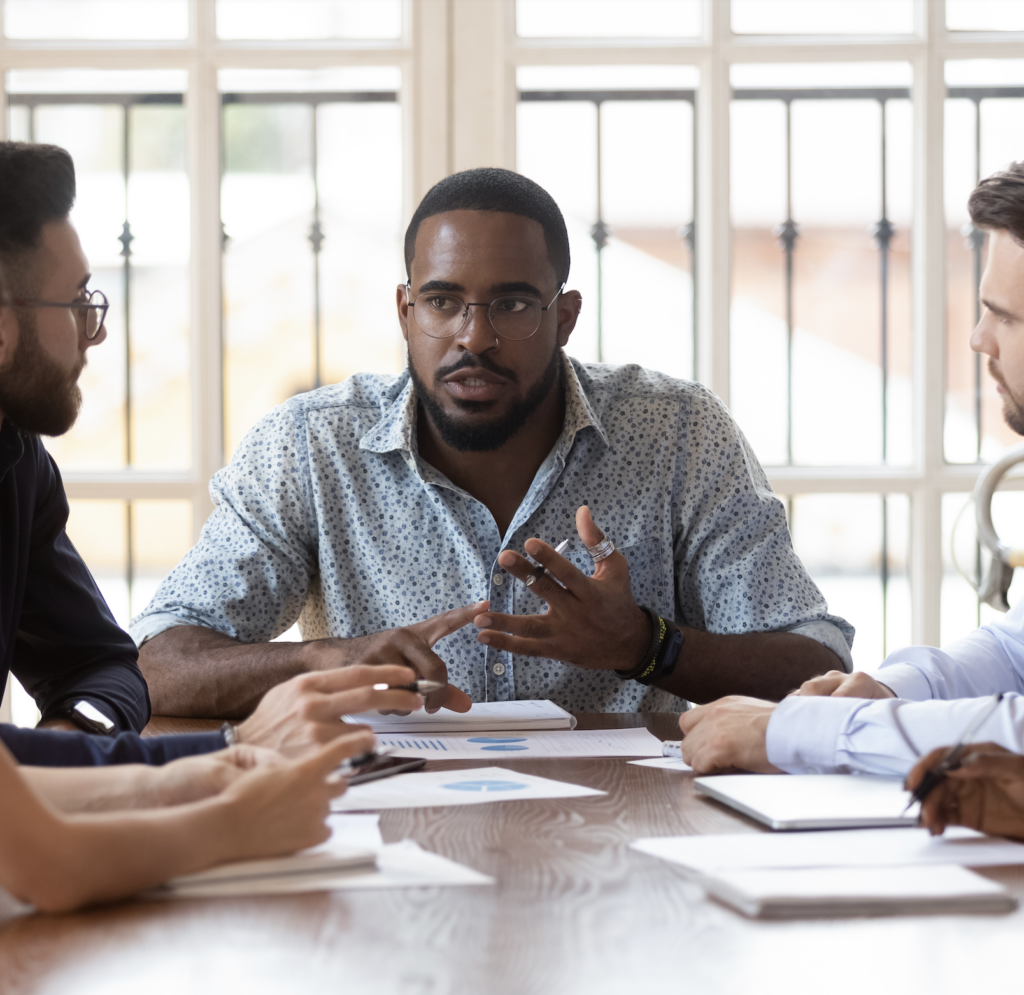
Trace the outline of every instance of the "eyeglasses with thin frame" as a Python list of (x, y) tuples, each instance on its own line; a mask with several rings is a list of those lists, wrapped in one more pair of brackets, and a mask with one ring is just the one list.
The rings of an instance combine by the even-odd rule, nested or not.
[(10, 303), (15, 307), (30, 308), (59, 308), (70, 309), (76, 313), (76, 319), (84, 331), (86, 339), (90, 341), (95, 340), (103, 326), (109, 307), (107, 299), (101, 291), (94, 290), (85, 294), (82, 300), (67, 303), (63, 302), (14, 300)]
[[(503, 295), (488, 303), (466, 302), (456, 295), (439, 291), (425, 292), (409, 303), (409, 308), (416, 308), (414, 315), (418, 327), (427, 335), (434, 338), (448, 338), (459, 334), (468, 322), (471, 306), (486, 307), (490, 324), (497, 335), (508, 340), (524, 340), (534, 335), (540, 326), (543, 312), (547, 312), (566, 286), (564, 282), (546, 306), (538, 299), (529, 295)], [(406, 282), (407, 298), (411, 295), (411, 286)]]

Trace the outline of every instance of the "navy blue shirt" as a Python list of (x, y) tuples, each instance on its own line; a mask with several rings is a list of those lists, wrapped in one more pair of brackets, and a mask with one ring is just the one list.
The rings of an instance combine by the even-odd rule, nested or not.
[(69, 509), (58, 468), (36, 435), (21, 431), (5, 417), (0, 428), (0, 689), (11, 671), (37, 702), (43, 720), (58, 717), (77, 701), (85, 699), (111, 719), (119, 731), (142, 729), (151, 715), (147, 685), (138, 666), (138, 651), (131, 637), (118, 626), (89, 571), (65, 532)]
[(167, 735), (145, 738), (135, 733), (122, 733), (112, 738), (77, 732), (20, 728), (12, 725), (0, 724), (0, 740), (20, 763), (25, 765), (67, 767), (135, 763), (159, 765), (181, 757), (224, 749), (226, 744), (221, 732)]

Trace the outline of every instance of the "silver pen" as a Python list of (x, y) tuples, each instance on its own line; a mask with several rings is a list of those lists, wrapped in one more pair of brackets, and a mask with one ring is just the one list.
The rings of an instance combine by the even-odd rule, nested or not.
[[(526, 587), (530, 587), (545, 574), (546, 568), (539, 564), (524, 581)], [(566, 549), (569, 544), (570, 540), (567, 538), (560, 543), (554, 550), (555, 553), (560, 554)]]

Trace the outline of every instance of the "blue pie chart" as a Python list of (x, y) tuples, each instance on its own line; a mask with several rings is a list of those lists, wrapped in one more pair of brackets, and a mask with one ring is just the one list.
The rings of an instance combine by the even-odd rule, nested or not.
[(442, 786), (447, 789), (460, 791), (493, 792), (511, 791), (524, 789), (527, 785), (517, 782), (498, 780), (475, 780), (451, 783)]

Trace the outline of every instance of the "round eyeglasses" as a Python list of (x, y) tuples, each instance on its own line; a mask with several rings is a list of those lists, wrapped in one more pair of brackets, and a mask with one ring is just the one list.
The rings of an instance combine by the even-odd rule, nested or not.
[(88, 341), (95, 340), (103, 326), (109, 307), (107, 299), (101, 291), (95, 290), (90, 292), (83, 292), (83, 298), (69, 303), (60, 302), (15, 300), (11, 302), (13, 306), (27, 308), (59, 308), (72, 310)]
[[(415, 309), (414, 314), (417, 326), (427, 335), (434, 338), (447, 338), (457, 335), (468, 323), (471, 306), (486, 307), (490, 324), (497, 335), (508, 340), (524, 340), (534, 335), (540, 326), (542, 314), (550, 308), (565, 287), (564, 282), (546, 306), (542, 301), (529, 295), (508, 295), (499, 297), (488, 303), (466, 302), (453, 294), (437, 291), (422, 293), (408, 306)], [(407, 282), (407, 298), (412, 290)]]

